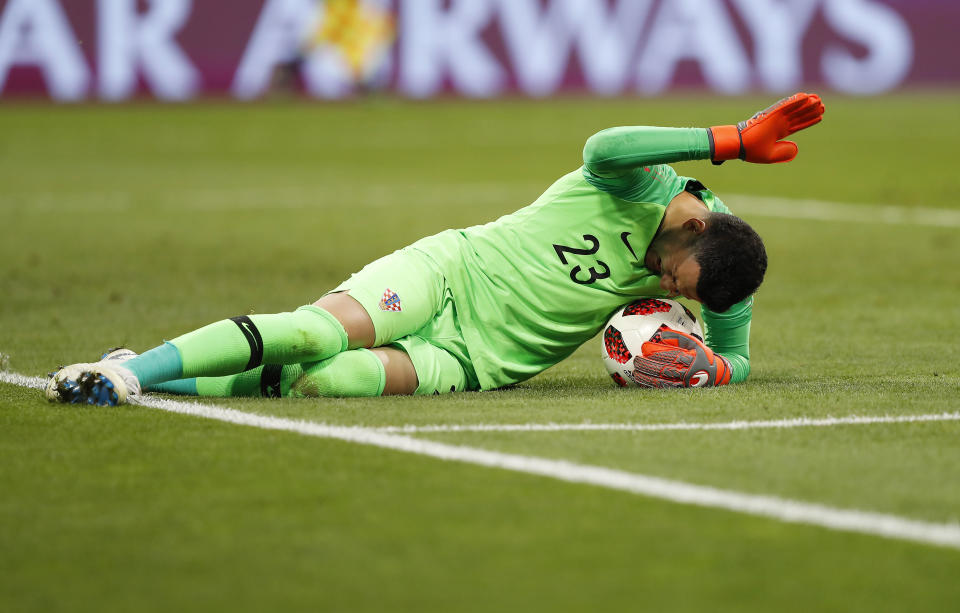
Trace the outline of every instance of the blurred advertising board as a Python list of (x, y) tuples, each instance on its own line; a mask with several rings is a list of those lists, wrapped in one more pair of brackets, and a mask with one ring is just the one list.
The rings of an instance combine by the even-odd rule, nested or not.
[(382, 89), (407, 97), (524, 95), (537, 97), (568, 93), (607, 95), (652, 95), (689, 88), (725, 94), (754, 91), (789, 92), (810, 84), (856, 94), (874, 94), (909, 85), (956, 85), (960, 80), (956, 27), (960, 24), (960, 1), (949, 0), (0, 0), (0, 98), (47, 96), (60, 101), (100, 100), (120, 101), (140, 96), (183, 101), (204, 95), (254, 99), (278, 91), (300, 91), (317, 98), (334, 99)]

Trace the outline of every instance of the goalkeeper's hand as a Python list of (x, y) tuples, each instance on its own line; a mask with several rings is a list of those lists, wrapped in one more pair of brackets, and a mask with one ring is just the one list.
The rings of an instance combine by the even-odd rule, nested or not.
[(665, 328), (661, 333), (661, 342), (644, 342), (641, 347), (641, 353), (634, 358), (634, 379), (640, 386), (653, 388), (702, 387), (724, 385), (730, 382), (731, 368), (729, 361), (721, 355), (715, 353), (696, 338), (685, 333)]
[(797, 155), (797, 146), (794, 142), (780, 140), (786, 137), (821, 121), (825, 108), (820, 98), (816, 94), (796, 93), (755, 114), (749, 119), (734, 125), (715, 126), (708, 129), (713, 147), (712, 161), (716, 164), (732, 159), (739, 159), (756, 163), (788, 162)]

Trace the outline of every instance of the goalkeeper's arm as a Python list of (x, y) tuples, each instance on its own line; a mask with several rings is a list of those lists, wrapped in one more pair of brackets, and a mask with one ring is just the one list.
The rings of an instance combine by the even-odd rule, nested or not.
[(730, 383), (736, 383), (745, 380), (750, 372), (749, 336), (752, 313), (753, 297), (751, 296), (722, 313), (715, 313), (705, 306), (700, 310), (705, 330), (705, 343), (711, 350), (727, 359), (731, 369)]
[(824, 107), (819, 97), (813, 94), (799, 93), (782, 100), (740, 123), (706, 128), (676, 128), (641, 126), (610, 128), (594, 134), (585, 144), (583, 155), (585, 168), (598, 177), (615, 177), (627, 174), (638, 167), (700, 159), (710, 159), (716, 163), (738, 158), (749, 162), (762, 163), (787, 162), (797, 155), (797, 144), (781, 139), (821, 121)]
[(748, 298), (722, 314), (713, 313), (704, 307), (703, 314), (707, 330), (707, 341), (703, 344), (699, 339), (684, 332), (668, 329), (659, 331), (660, 340), (644, 342), (640, 353), (634, 357), (633, 379), (641, 386), (659, 388), (719, 386), (744, 380), (749, 372), (748, 341), (752, 299)]
[(704, 128), (675, 128), (644, 126), (625, 126), (606, 129), (591, 136), (585, 144), (583, 155), (585, 169), (599, 177), (616, 177), (627, 174), (639, 167), (683, 161), (709, 158), (711, 154), (710, 141)]

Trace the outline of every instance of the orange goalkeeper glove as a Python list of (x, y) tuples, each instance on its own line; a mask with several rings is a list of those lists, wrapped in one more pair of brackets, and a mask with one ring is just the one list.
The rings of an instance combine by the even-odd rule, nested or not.
[(825, 108), (819, 96), (815, 94), (796, 93), (757, 113), (747, 120), (734, 125), (715, 126), (708, 129), (713, 152), (712, 159), (715, 165), (734, 158), (756, 163), (788, 162), (796, 156), (798, 149), (794, 142), (780, 140), (821, 121)]
[(641, 347), (641, 354), (635, 357), (633, 378), (642, 387), (660, 388), (717, 386), (729, 383), (731, 375), (731, 367), (729, 361), (721, 355), (715, 353), (696, 338), (685, 333), (665, 328), (660, 334), (661, 342), (644, 342)]

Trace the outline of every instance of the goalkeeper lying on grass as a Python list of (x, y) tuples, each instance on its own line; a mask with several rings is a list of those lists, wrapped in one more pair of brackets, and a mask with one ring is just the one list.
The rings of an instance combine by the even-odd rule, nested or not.
[(702, 303), (706, 343), (682, 333), (663, 333), (663, 344), (645, 343), (641, 365), (650, 387), (720, 385), (744, 380), (749, 372), (748, 340), (753, 296), (766, 270), (766, 254), (760, 237), (697, 180), (679, 176), (667, 163), (694, 159), (741, 160), (758, 163), (788, 162), (797, 155), (796, 144), (780, 139), (820, 121), (824, 108), (818, 96), (798, 93), (738, 124), (707, 128), (617, 127), (596, 133), (585, 143), (583, 167), (559, 179), (532, 204), (486, 225), (442, 232), (373, 262), (314, 303), (286, 313), (233, 317), (180, 336), (138, 356), (128, 349), (110, 353), (99, 362), (65, 367), (53, 375), (46, 396), (59, 402), (115, 405), (144, 390), (205, 396), (376, 396), (384, 394), (434, 394), (465, 390), (490, 390), (525, 380), (559, 362), (600, 331), (609, 315), (622, 305), (642, 296), (682, 296)]

